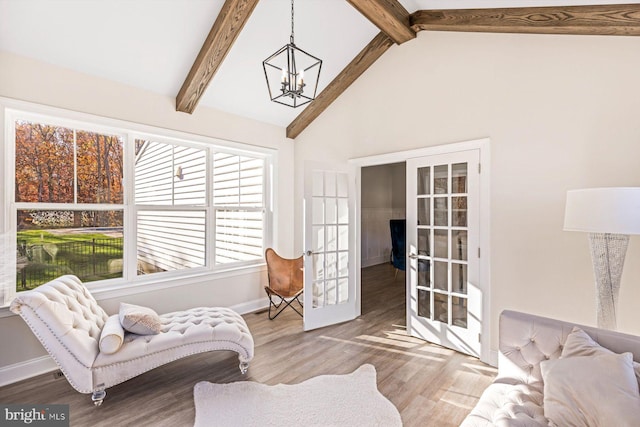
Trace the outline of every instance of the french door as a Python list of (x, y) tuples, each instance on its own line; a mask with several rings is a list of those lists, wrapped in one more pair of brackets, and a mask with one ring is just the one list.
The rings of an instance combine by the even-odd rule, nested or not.
[(356, 286), (354, 262), (355, 246), (354, 215), (355, 175), (346, 165), (342, 167), (308, 162), (305, 167), (304, 198), (305, 206), (304, 245), (305, 249), (304, 266), (304, 330), (309, 330), (354, 319), (356, 315)]
[(480, 335), (482, 328), (483, 290), (480, 283), (479, 264), (479, 195), (479, 149), (408, 159), (407, 164), (407, 251), (409, 257), (407, 272), (407, 331), (412, 335), (476, 357), (481, 357)]

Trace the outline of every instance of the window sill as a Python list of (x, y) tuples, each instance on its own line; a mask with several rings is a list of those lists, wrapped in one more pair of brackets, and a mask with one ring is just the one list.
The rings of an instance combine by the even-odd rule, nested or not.
[[(143, 280), (134, 283), (120, 282), (92, 287), (89, 284), (89, 289), (91, 293), (97, 301), (151, 292), (166, 289), (201, 283), (205, 280), (218, 280), (238, 276), (266, 271), (266, 264), (262, 263), (256, 265), (231, 268), (214, 272), (205, 270), (200, 272), (187, 275), (176, 276), (161, 278), (158, 276), (151, 275)], [(10, 311), (8, 306), (0, 307), (0, 318), (10, 317), (15, 315)]]

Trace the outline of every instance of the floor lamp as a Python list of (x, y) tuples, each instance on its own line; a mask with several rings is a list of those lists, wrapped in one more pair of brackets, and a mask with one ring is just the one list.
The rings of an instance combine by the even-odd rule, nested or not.
[(597, 318), (598, 327), (608, 329), (616, 329), (618, 297), (622, 272), (630, 234), (640, 234), (640, 188), (616, 187), (573, 190), (567, 191), (564, 225), (564, 230), (588, 232), (596, 286)]

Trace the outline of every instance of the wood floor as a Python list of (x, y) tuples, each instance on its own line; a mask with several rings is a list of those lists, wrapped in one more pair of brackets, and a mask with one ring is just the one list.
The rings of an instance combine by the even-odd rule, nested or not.
[(403, 272), (394, 281), (394, 270), (389, 264), (362, 269), (362, 316), (354, 321), (309, 332), (302, 332), (302, 319), (290, 309), (273, 321), (269, 321), (265, 312), (244, 315), (255, 340), (255, 356), (245, 377), (239, 373), (236, 353), (229, 352), (210, 352), (189, 357), (151, 371), (108, 390), (104, 404), (97, 408), (92, 405), (89, 395), (77, 393), (64, 379), (55, 379), (51, 373), (0, 388), (0, 403), (70, 404), (71, 426), (191, 426), (194, 420), (193, 385), (202, 380), (220, 383), (248, 380), (269, 384), (285, 383), (293, 384), (321, 374), (347, 374), (366, 362), (374, 365), (377, 371), (378, 389), (399, 409), (405, 426), (457, 426), (476, 403), (482, 391), (494, 378), (497, 370), (471, 357), (407, 336), (405, 332), (405, 293)]

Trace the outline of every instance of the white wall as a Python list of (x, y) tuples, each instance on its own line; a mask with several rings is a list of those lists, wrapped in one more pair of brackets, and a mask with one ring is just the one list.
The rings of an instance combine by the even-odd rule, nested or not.
[(366, 267), (390, 261), (391, 241), (389, 219), (405, 219), (406, 180), (404, 163), (391, 164), (367, 167), (362, 169), (361, 176), (361, 266)]
[[(283, 128), (243, 118), (200, 106), (193, 115), (175, 112), (175, 98), (162, 96), (116, 83), (78, 73), (4, 52), (0, 52), (0, 96), (38, 103), (132, 122), (276, 149), (278, 156), (276, 191), (280, 195), (275, 222), (274, 245), (285, 256), (293, 256), (293, 242), (291, 233), (287, 232), (293, 220), (293, 208), (289, 196), (293, 191), (292, 177), (293, 171), (293, 142), (285, 138), (285, 132)], [(254, 302), (259, 304), (264, 297), (263, 286), (266, 280), (265, 271), (254, 271), (250, 273), (237, 273), (221, 279), (202, 278), (189, 285), (123, 297), (124, 301), (151, 306), (159, 312), (173, 311), (195, 306), (211, 305), (230, 306)], [(0, 364), (0, 368), (45, 355), (45, 351), (21, 319), (12, 315), (0, 319)], [(120, 299), (109, 298), (100, 300), (101, 305), (110, 313), (116, 312)]]
[[(510, 308), (587, 324), (595, 324), (595, 295), (587, 235), (562, 231), (566, 189), (598, 186), (640, 186), (640, 87), (637, 83), (640, 66), (640, 37), (516, 35), (504, 34), (421, 32), (415, 40), (391, 48), (297, 138), (295, 145), (296, 195), (301, 200), (304, 160), (343, 162), (348, 159), (486, 137), (491, 139), (491, 296), (492, 350), (497, 348), (497, 320), (500, 310)], [(640, 236), (632, 236), (620, 294), (619, 330), (640, 335)], [(296, 211), (296, 230), (301, 233), (301, 211)]]

